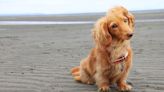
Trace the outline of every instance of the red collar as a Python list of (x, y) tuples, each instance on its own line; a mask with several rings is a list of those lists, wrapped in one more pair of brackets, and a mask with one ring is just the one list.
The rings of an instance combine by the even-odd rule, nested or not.
[(112, 63), (117, 64), (118, 64), (124, 61), (125, 61), (126, 57), (127, 59), (128, 53), (128, 51), (125, 55), (121, 56)]

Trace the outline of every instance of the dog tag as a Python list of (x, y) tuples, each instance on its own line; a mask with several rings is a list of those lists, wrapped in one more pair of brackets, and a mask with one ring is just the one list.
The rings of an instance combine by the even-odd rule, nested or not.
[(120, 68), (121, 72), (123, 72), (124, 68), (124, 64), (125, 63), (121, 62), (121, 70)]

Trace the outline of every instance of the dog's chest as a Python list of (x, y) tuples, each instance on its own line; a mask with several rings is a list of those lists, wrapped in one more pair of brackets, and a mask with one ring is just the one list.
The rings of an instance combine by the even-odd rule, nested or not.
[(119, 57), (124, 56), (125, 56), (126, 52), (127, 54), (127, 49), (129, 45), (129, 43), (127, 40), (126, 42), (120, 43), (112, 43), (110, 47), (108, 47), (108, 51), (110, 54), (109, 58), (110, 56), (110, 60), (108, 61), (112, 62), (116, 62), (114, 61), (117, 60)]
[(113, 76), (118, 76), (124, 72), (126, 65), (125, 64), (125, 60), (121, 61), (123, 62), (115, 63), (119, 58), (120, 57), (124, 56), (125, 58), (127, 56), (128, 52), (127, 47), (128, 49), (129, 43), (127, 42), (125, 42), (120, 44), (114, 43), (108, 48), (108, 50), (110, 54), (109, 58), (110, 57), (109, 59), (111, 59), (108, 61), (113, 63), (111, 70), (112, 69), (111, 73), (109, 74)]

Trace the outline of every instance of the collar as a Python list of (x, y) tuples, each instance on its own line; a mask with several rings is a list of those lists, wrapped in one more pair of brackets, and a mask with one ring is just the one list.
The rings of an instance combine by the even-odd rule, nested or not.
[(117, 64), (118, 64), (124, 61), (125, 61), (126, 57), (127, 59), (128, 53), (128, 51), (125, 55), (121, 56), (112, 63)]

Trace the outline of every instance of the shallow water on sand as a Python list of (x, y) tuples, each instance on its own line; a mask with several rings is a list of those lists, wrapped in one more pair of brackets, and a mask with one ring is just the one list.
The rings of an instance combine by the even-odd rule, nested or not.
[[(94, 21), (0, 21), (0, 25), (42, 25), (57, 24), (61, 24), (59, 25), (64, 24), (64, 25), (67, 24), (92, 24), (96, 22)], [(141, 20), (137, 20), (135, 21), (139, 23), (142, 22), (164, 22), (164, 19), (143, 19)]]
[(46, 25), (53, 24), (61, 24), (59, 25), (64, 24), (92, 24), (95, 22), (93, 21), (0, 21), (0, 25), (35, 25), (33, 24), (38, 25), (45, 24), (43, 25), (48, 24)]

